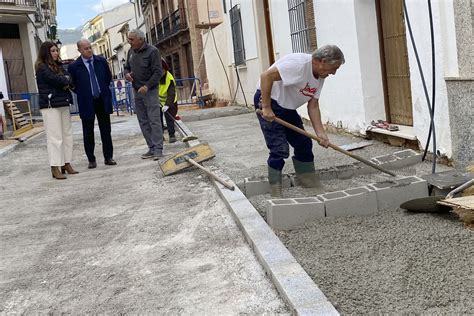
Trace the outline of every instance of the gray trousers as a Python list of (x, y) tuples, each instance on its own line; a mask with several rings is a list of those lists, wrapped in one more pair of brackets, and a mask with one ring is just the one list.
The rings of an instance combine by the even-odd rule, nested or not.
[(142, 133), (151, 152), (155, 154), (162, 154), (163, 148), (163, 135), (158, 92), (157, 88), (149, 91), (145, 94), (141, 94), (134, 90), (135, 106), (135, 110)]

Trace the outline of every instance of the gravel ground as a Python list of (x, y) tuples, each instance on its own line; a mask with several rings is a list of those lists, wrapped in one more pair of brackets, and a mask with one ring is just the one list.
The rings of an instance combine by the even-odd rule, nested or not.
[[(472, 297), (474, 252), (472, 232), (463, 228), (463, 224), (451, 215), (418, 214), (408, 213), (402, 210), (386, 210), (367, 217), (324, 218), (292, 231), (277, 233), (280, 238), (303, 267), (342, 314), (392, 313), (461, 314), (472, 314), (474, 303)], [(191, 129), (209, 142), (218, 156), (208, 163), (220, 168), (236, 182), (242, 183), (245, 177), (260, 177), (266, 175), (267, 150), (256, 120), (253, 114), (190, 123)], [(385, 180), (387, 176), (379, 173), (342, 180), (322, 181), (322, 187), (317, 189), (306, 189), (295, 187), (283, 190), (284, 197), (305, 197)], [(353, 163), (351, 158), (314, 145), (316, 168), (322, 168)], [(379, 143), (353, 152), (365, 158), (388, 154), (402, 149)], [(431, 173), (431, 162), (425, 162), (414, 167), (396, 171), (400, 175), (421, 175)], [(248, 199), (265, 218), (265, 202), (269, 195), (260, 195)], [(340, 145), (361, 141), (353, 136), (331, 134), (330, 138), (333, 143)], [(293, 172), (292, 163), (285, 164), (284, 173)], [(451, 169), (442, 165), (437, 165), (437, 172)]]

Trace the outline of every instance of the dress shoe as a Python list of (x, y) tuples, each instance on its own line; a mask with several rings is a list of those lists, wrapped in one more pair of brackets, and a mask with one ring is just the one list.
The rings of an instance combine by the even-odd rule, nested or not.
[(89, 162), (88, 167), (89, 169), (93, 169), (97, 167), (97, 165), (96, 161), (91, 161), (93, 162)]
[(105, 165), (115, 165), (117, 164), (115, 160), (111, 159), (107, 159), (104, 161)]
[(65, 177), (61, 172), (59, 167), (57, 166), (51, 166), (51, 173), (53, 178), (60, 180), (66, 179), (66, 175)]
[(63, 175), (64, 174), (67, 172), (69, 174), (78, 174), (79, 172), (73, 169), (71, 165), (69, 164), (71, 163), (66, 163), (65, 165), (61, 167), (61, 171)]
[(177, 140), (175, 136), (176, 135), (170, 135), (169, 138), (169, 143), (175, 143)]
[(161, 153), (154, 153), (153, 158), (153, 160), (156, 160), (154, 161), (158, 160), (163, 157), (163, 154)]

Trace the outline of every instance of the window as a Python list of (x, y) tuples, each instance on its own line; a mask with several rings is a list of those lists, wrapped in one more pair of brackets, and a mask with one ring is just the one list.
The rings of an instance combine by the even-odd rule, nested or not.
[(313, 0), (288, 0), (288, 8), (290, 24), (290, 29), (293, 52), (309, 53), (315, 50), (317, 46), (315, 24)]
[(245, 64), (245, 51), (243, 38), (242, 25), (241, 14), (239, 5), (235, 5), (229, 12), (230, 16), (230, 20), (232, 33), (233, 44), (234, 56), (235, 66)]

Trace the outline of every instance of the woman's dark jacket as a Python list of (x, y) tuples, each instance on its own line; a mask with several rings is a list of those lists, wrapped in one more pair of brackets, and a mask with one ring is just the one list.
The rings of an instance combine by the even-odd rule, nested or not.
[[(54, 108), (68, 106), (73, 102), (71, 94), (69, 90), (68, 91), (69, 80), (66, 76), (59, 74), (55, 73), (52, 69), (45, 64), (41, 64), (36, 73), (36, 79), (38, 88), (39, 96), (39, 103), (40, 109), (44, 109), (50, 107)], [(52, 95), (49, 101), (48, 99), (48, 95)]]

